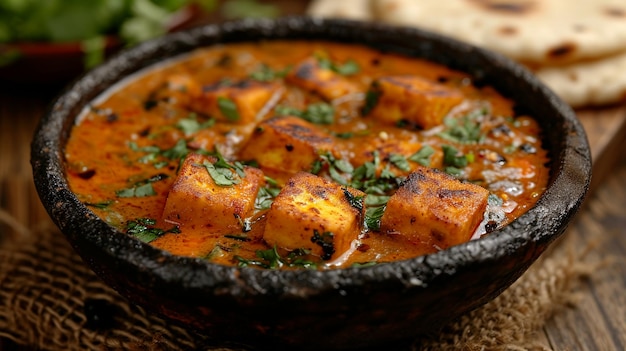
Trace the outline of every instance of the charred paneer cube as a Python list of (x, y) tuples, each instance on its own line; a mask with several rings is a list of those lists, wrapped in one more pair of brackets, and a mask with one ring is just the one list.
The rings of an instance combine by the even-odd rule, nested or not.
[(441, 124), (445, 116), (450, 112), (452, 108), (460, 104), (464, 99), (464, 95), (458, 90), (415, 76), (389, 76), (379, 78), (372, 83), (368, 92), (364, 109), (365, 114), (389, 123), (396, 124), (403, 122), (409, 123), (424, 129), (428, 129)]
[(328, 68), (321, 67), (318, 60), (314, 58), (309, 58), (297, 65), (286, 77), (287, 82), (303, 89), (314, 93), (320, 96), (326, 100), (332, 100), (348, 94), (358, 92), (358, 87), (343, 76)]
[(260, 112), (267, 110), (266, 105), (272, 101), (274, 96), (281, 93), (282, 88), (279, 84), (272, 82), (260, 82), (252, 80), (245, 80), (234, 83), (222, 82), (211, 85), (203, 86), (201, 92), (193, 97), (189, 103), (189, 108), (194, 111), (214, 118), (219, 121), (232, 123), (243, 124), (254, 123), (258, 120)]
[(309, 171), (321, 153), (332, 151), (334, 143), (332, 137), (313, 124), (295, 116), (277, 116), (264, 121), (258, 124), (251, 136), (240, 152), (240, 158), (246, 160), (255, 160), (264, 169), (280, 170), (291, 174), (301, 171)]
[(168, 194), (162, 218), (169, 223), (177, 224), (183, 231), (185, 227), (194, 228), (207, 228), (208, 230), (240, 232), (242, 220), (252, 214), (258, 191), (265, 183), (264, 176), (261, 170), (251, 167), (230, 164), (217, 158), (193, 153), (187, 156)]
[(337, 258), (347, 251), (351, 249), (352, 243), (356, 240), (363, 229), (365, 208), (364, 201), (365, 193), (352, 188), (346, 187), (306, 172), (299, 172), (291, 178), (275, 199), (268, 213), (263, 238), (270, 245), (289, 250), (304, 249), (325, 260), (332, 260)]
[(381, 232), (392, 235), (398, 235), (412, 243), (424, 247), (424, 253), (432, 253), (470, 240), (475, 230), (483, 219), (487, 204), (489, 192), (485, 189), (477, 185), (463, 182), (443, 172), (425, 167), (421, 167), (407, 177), (395, 194), (390, 197), (380, 223)]

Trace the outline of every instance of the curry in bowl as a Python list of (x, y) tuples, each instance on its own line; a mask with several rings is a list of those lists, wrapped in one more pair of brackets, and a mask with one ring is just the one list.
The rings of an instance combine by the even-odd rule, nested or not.
[(100, 217), (119, 230), (176, 255), (199, 257), (219, 264), (287, 269), (304, 268), (325, 269), (367, 265), (412, 258), (476, 239), (510, 223), (534, 205), (547, 186), (549, 174), (547, 153), (542, 147), (540, 126), (531, 116), (517, 114), (514, 103), (489, 86), (476, 86), (469, 75), (429, 61), (353, 44), (296, 40), (274, 40), (228, 44), (200, 49), (141, 71), (110, 88), (83, 111), (65, 146), (68, 182), (73, 192)]

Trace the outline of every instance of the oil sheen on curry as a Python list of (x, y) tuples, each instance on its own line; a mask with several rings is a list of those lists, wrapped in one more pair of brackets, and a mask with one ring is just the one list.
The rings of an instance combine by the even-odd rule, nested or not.
[(131, 236), (177, 255), (197, 257), (221, 264), (276, 269), (326, 269), (377, 264), (432, 253), (483, 236), (508, 223), (532, 207), (547, 186), (547, 152), (542, 148), (539, 125), (529, 116), (515, 114), (514, 104), (490, 87), (476, 87), (469, 76), (428, 61), (381, 52), (362, 46), (316, 41), (269, 41), (232, 44), (201, 49), (144, 71), (121, 82), (86, 108), (73, 130), (65, 150), (71, 188), (87, 206), (108, 223)]

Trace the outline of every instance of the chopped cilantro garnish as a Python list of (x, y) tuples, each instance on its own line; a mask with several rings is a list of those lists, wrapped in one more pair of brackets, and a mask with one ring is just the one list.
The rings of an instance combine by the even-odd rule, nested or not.
[(219, 110), (228, 120), (233, 122), (238, 121), (240, 117), (237, 109), (237, 105), (231, 100), (225, 97), (218, 97), (217, 101)]
[(350, 205), (351, 207), (355, 208), (359, 212), (363, 210), (363, 200), (364, 196), (356, 196), (351, 193), (347, 188), (343, 187), (342, 186), (342, 190), (346, 199)]
[(203, 122), (199, 122), (195, 114), (191, 114), (189, 117), (181, 119), (177, 122), (176, 127), (182, 131), (187, 135), (195, 133), (201, 130), (209, 128), (215, 125), (216, 120), (211, 118)]
[(444, 124), (447, 128), (442, 132), (437, 135), (447, 140), (448, 140), (460, 143), (480, 143), (485, 137), (481, 132), (481, 122), (484, 116), (489, 112), (485, 109), (477, 109), (466, 115), (460, 117), (448, 116), (444, 118)]
[(389, 169), (389, 164), (382, 170), (380, 175), (377, 177), (377, 170), (380, 166), (380, 158), (378, 152), (374, 152), (373, 160), (365, 163), (355, 169), (352, 175), (350, 186), (363, 191), (368, 194), (384, 195), (391, 190), (397, 188), (402, 179), (401, 177), (396, 177)]
[(207, 171), (215, 183), (216, 185), (225, 187), (230, 186), (240, 183), (240, 177), (231, 169), (235, 167), (226, 164), (228, 167), (215, 163), (204, 161), (200, 166), (205, 167)]
[(342, 64), (338, 64), (333, 62), (329, 59), (325, 57), (317, 57), (319, 67), (323, 69), (331, 70), (339, 74), (344, 75), (352, 75), (357, 73), (360, 71), (360, 67), (355, 60), (348, 60)]
[(434, 154), (435, 150), (429, 145), (424, 145), (421, 149), (409, 157), (408, 160), (415, 162), (423, 166), (428, 167), (430, 166), (430, 157)]
[(385, 211), (386, 206), (382, 206), (378, 207), (367, 208), (365, 218), (365, 223), (368, 229), (374, 231), (380, 231), (380, 221)]
[(139, 158), (137, 161), (145, 164), (152, 163), (157, 168), (161, 168), (167, 165), (169, 163), (161, 158), (179, 161), (187, 155), (189, 151), (185, 140), (181, 139), (171, 148), (163, 150), (156, 146), (151, 146), (139, 147), (136, 143), (131, 141), (128, 144), (131, 150), (138, 152), (145, 152), (147, 154)]
[(308, 105), (305, 110), (301, 110), (287, 106), (277, 106), (275, 110), (276, 114), (281, 116), (288, 115), (296, 116), (315, 124), (332, 124), (334, 121), (334, 109), (332, 105), (322, 102), (316, 102)]
[(444, 154), (444, 158), (443, 160), (444, 166), (449, 166), (457, 168), (465, 168), (468, 164), (468, 160), (466, 156), (460, 152), (455, 148), (449, 145), (442, 145), (442, 149)]
[(444, 171), (448, 174), (453, 176), (458, 177), (462, 175), (462, 170), (456, 167), (450, 166), (444, 168)]
[(329, 152), (327, 152), (320, 155), (318, 160), (314, 161), (311, 167), (310, 173), (314, 174), (318, 174), (322, 170), (325, 165), (328, 167), (328, 173), (330, 178), (341, 185), (348, 185), (348, 180), (351, 176), (354, 169), (352, 165), (349, 161), (342, 159), (338, 159), (333, 155)]
[(152, 184), (145, 184), (136, 187), (124, 189), (117, 191), (116, 194), (119, 197), (141, 197), (152, 196), (157, 195), (153, 188)]
[(373, 206), (378, 206), (385, 205), (388, 201), (390, 197), (391, 196), (383, 195), (367, 194), (366, 198), (365, 199), (365, 203), (368, 207)]
[(168, 176), (164, 174), (159, 174), (144, 180), (137, 182), (131, 187), (123, 189), (116, 191), (116, 195), (122, 198), (137, 197), (141, 197), (152, 196), (157, 195), (152, 185), (152, 183), (168, 178)]
[(410, 171), (410, 166), (407, 160), (403, 155), (399, 154), (390, 154), (389, 157), (389, 161), (395, 166), (399, 169), (403, 171)]
[(184, 158), (189, 152), (188, 148), (187, 147), (186, 141), (182, 139), (181, 139), (177, 141), (177, 142), (172, 148), (161, 151), (161, 155), (169, 159), (174, 160), (178, 160)]
[(316, 269), (316, 264), (304, 258), (310, 253), (303, 249), (297, 249), (290, 252), (285, 257), (281, 257), (276, 247), (275, 247), (265, 250), (257, 250), (255, 253), (260, 260), (255, 260), (245, 259), (238, 255), (234, 257), (237, 260), (240, 267), (253, 266), (269, 269), (277, 269), (284, 266), (291, 267), (296, 267), (312, 269)]
[(260, 210), (264, 210), (269, 209), (274, 199), (279, 193), (281, 189), (276, 182), (276, 181), (271, 178), (266, 176), (266, 185), (260, 188), (255, 201), (255, 209)]
[(180, 233), (179, 227), (175, 226), (168, 230), (159, 229), (154, 227), (156, 220), (149, 218), (138, 218), (138, 219), (129, 221), (127, 224), (126, 233), (127, 233), (146, 243), (148, 243), (163, 235), (167, 233)]
[(285, 77), (291, 69), (291, 65), (281, 70), (275, 70), (264, 64), (263, 63), (258, 70), (250, 74), (250, 78), (258, 81), (265, 82)]

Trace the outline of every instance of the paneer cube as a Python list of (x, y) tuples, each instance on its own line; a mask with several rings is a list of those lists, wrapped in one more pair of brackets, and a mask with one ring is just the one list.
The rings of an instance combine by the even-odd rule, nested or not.
[(279, 84), (271, 82), (261, 82), (250, 80), (246, 80), (231, 84), (223, 84), (219, 83), (212, 85), (203, 87), (201, 93), (190, 100), (189, 108), (196, 112), (211, 116), (219, 121), (241, 124), (256, 123), (261, 117), (261, 112), (270, 109), (266, 105), (277, 99), (272, 99), (276, 94), (280, 94), (282, 89)]
[(394, 195), (390, 197), (380, 223), (381, 232), (392, 235), (398, 235), (412, 243), (423, 247), (425, 253), (432, 253), (470, 240), (474, 232), (482, 220), (487, 204), (489, 192), (485, 189), (477, 185), (463, 182), (442, 172), (432, 169), (422, 167), (409, 175)]
[(334, 145), (333, 138), (314, 125), (298, 117), (290, 116), (280, 116), (266, 120), (258, 124), (247, 143), (240, 152), (240, 158), (246, 160), (256, 160), (262, 169), (268, 169), (284, 171), (290, 174), (300, 171), (309, 171), (315, 161), (319, 159), (319, 155), (324, 152), (331, 151)]
[(303, 249), (310, 250), (311, 254), (318, 256), (325, 260), (334, 260), (350, 249), (363, 229), (365, 209), (364, 200), (365, 193), (349, 187), (345, 187), (309, 173), (301, 172), (293, 176), (275, 199), (268, 213), (263, 238), (271, 246), (276, 246), (288, 250)]
[(184, 161), (178, 174), (168, 194), (162, 218), (167, 222), (179, 225), (182, 230), (186, 227), (193, 229), (202, 228), (229, 233), (241, 233), (241, 224), (243, 219), (250, 216), (254, 210), (255, 200), (260, 187), (264, 185), (264, 177), (261, 170), (250, 167), (243, 167), (243, 177), (235, 170), (216, 163), (218, 159), (197, 154), (189, 154)]
[(318, 61), (314, 58), (309, 58), (296, 66), (286, 77), (287, 82), (301, 88), (315, 93), (327, 100), (332, 100), (347, 94), (358, 92), (358, 87), (343, 76), (329, 69), (320, 67)]
[(391, 76), (380, 78), (372, 83), (368, 96), (376, 97), (366, 101), (366, 108), (364, 112), (374, 118), (393, 124), (403, 121), (413, 124), (424, 129), (428, 129), (442, 124), (444, 117), (450, 112), (452, 108), (460, 104), (464, 99), (463, 94), (458, 90), (415, 76)]

